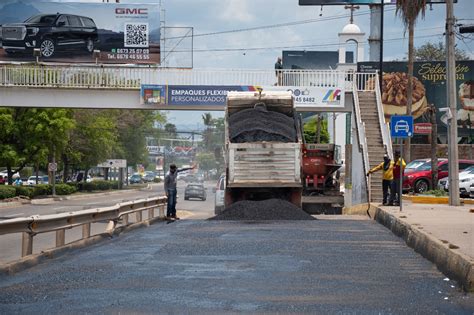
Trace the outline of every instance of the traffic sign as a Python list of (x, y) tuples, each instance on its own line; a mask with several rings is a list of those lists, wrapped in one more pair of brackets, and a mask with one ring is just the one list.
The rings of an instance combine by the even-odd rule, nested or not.
[(401, 116), (393, 115), (395, 116), (391, 116), (390, 128), (391, 132), (391, 137), (396, 138), (405, 138), (412, 137), (414, 133), (413, 120), (413, 116)]
[(57, 171), (57, 163), (49, 163), (48, 166), (48, 171), (53, 172)]

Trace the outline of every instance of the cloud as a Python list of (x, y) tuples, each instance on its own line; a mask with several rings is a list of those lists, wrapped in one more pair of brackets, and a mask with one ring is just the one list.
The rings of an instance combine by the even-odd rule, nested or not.
[(220, 15), (220, 19), (231, 23), (234, 22), (240, 22), (245, 23), (254, 21), (255, 17), (249, 9), (248, 0), (227, 0), (224, 9)]

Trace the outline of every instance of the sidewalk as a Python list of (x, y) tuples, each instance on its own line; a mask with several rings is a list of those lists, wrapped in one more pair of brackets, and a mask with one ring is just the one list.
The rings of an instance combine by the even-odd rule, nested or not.
[(380, 206), (375, 211), (375, 219), (380, 223), (391, 229), (393, 233), (403, 238), (409, 246), (437, 265), (439, 269), (450, 277), (458, 281), (469, 291), (474, 291), (474, 205), (466, 205), (458, 207), (452, 207), (448, 205), (434, 204), (415, 204), (408, 201), (404, 201), (402, 213), (398, 207), (390, 207)]

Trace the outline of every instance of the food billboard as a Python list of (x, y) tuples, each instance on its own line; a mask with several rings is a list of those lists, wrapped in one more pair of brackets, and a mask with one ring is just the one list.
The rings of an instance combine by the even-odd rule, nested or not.
[[(446, 62), (442, 61), (414, 62), (412, 114), (416, 123), (429, 123), (428, 107), (432, 104), (437, 108), (437, 117), (438, 133), (446, 136), (448, 120), (446, 112), (442, 112), (438, 109), (449, 107), (447, 103), (446, 74)], [(456, 90), (457, 110), (455, 114), (459, 128), (458, 133), (459, 137), (467, 137), (474, 136), (474, 130), (470, 130), (474, 125), (474, 61), (456, 61)], [(407, 75), (407, 62), (383, 62), (382, 100), (385, 116), (388, 122), (392, 115), (406, 115), (407, 98), (406, 93), (408, 80)], [(379, 62), (363, 62), (358, 64), (358, 72), (372, 72), (379, 67)]]
[(106, 63), (158, 64), (160, 60), (160, 13), (159, 4), (138, 4), (62, 2), (26, 0), (1, 0), (0, 5), (0, 62), (25, 62), (39, 60), (45, 62), (78, 63), (89, 63), (93, 62)]
[[(349, 5), (353, 4), (354, 5), (364, 5), (379, 4), (383, 1), (384, 4), (396, 4), (397, 0), (299, 0), (299, 5)], [(429, 4), (434, 3), (444, 3), (447, 1), (445, 0), (427, 0), (425, 1)], [(458, 1), (456, 0), (452, 1), (455, 3)]]

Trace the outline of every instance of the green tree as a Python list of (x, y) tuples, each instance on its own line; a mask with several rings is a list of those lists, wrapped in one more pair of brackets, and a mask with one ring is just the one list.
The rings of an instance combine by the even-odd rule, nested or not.
[(211, 114), (210, 113), (206, 113), (202, 115), (203, 124), (205, 125), (205, 130), (203, 136), (205, 150), (209, 151), (211, 150), (212, 139), (213, 119)]
[[(109, 111), (97, 110), (74, 110), (74, 116), (76, 123), (76, 127), (71, 133), (70, 140), (65, 151), (71, 153), (68, 157), (67, 162), (72, 163), (78, 168), (85, 170), (86, 172), (91, 168), (111, 157), (114, 148), (117, 144), (118, 135), (117, 137), (116, 117)], [(84, 175), (84, 180), (87, 178)]]
[(209, 170), (214, 169), (218, 166), (217, 165), (215, 157), (213, 153), (203, 152), (201, 152), (196, 155), (196, 160), (199, 165), (200, 170), (208, 171)]
[(8, 176), (8, 182), (12, 184), (12, 175), (17, 172), (21, 171), (26, 165), (36, 162), (47, 163), (47, 156), (50, 156), (55, 148), (60, 150), (65, 147), (69, 140), (68, 135), (69, 131), (74, 127), (74, 121), (69, 110), (61, 109), (16, 108), (0, 108), (0, 124), (2, 127), (0, 130), (0, 165), (7, 166)]
[[(408, 49), (408, 68), (407, 75), (408, 79), (407, 94), (407, 115), (412, 115), (412, 106), (413, 98), (412, 100), (413, 84), (412, 79), (413, 75), (414, 61), (414, 30), (417, 19), (420, 14), (424, 17), (425, 13), (427, 0), (396, 0), (396, 14), (400, 16), (405, 28), (405, 34), (408, 29), (409, 36)], [(406, 161), (410, 161), (410, 137), (406, 141), (407, 148), (405, 157)]]
[[(414, 55), (416, 61), (446, 61), (446, 51), (445, 46), (443, 42), (433, 43), (428, 42), (419, 47), (414, 49)], [(455, 50), (455, 56), (456, 60), (468, 60), (469, 57), (466, 52), (456, 47)]]
[(171, 123), (166, 123), (164, 127), (165, 132), (169, 138), (176, 139), (177, 137), (177, 129), (175, 125)]
[[(304, 124), (303, 129), (305, 141), (307, 143), (317, 143), (318, 115), (315, 115), (310, 121)], [(326, 119), (321, 119), (320, 136), (320, 142), (318, 143), (329, 143), (330, 138), (329, 136), (328, 127), (328, 123)]]
[(121, 110), (115, 112), (118, 135), (118, 145), (114, 149), (112, 154), (116, 158), (121, 158), (126, 159), (129, 165), (143, 164), (146, 166), (148, 163), (148, 151), (146, 147), (146, 136), (151, 136), (155, 137), (159, 135), (154, 127), (155, 122), (160, 124), (165, 121), (165, 117), (161, 113), (156, 111), (154, 112), (145, 110), (141, 111), (127, 111)]

